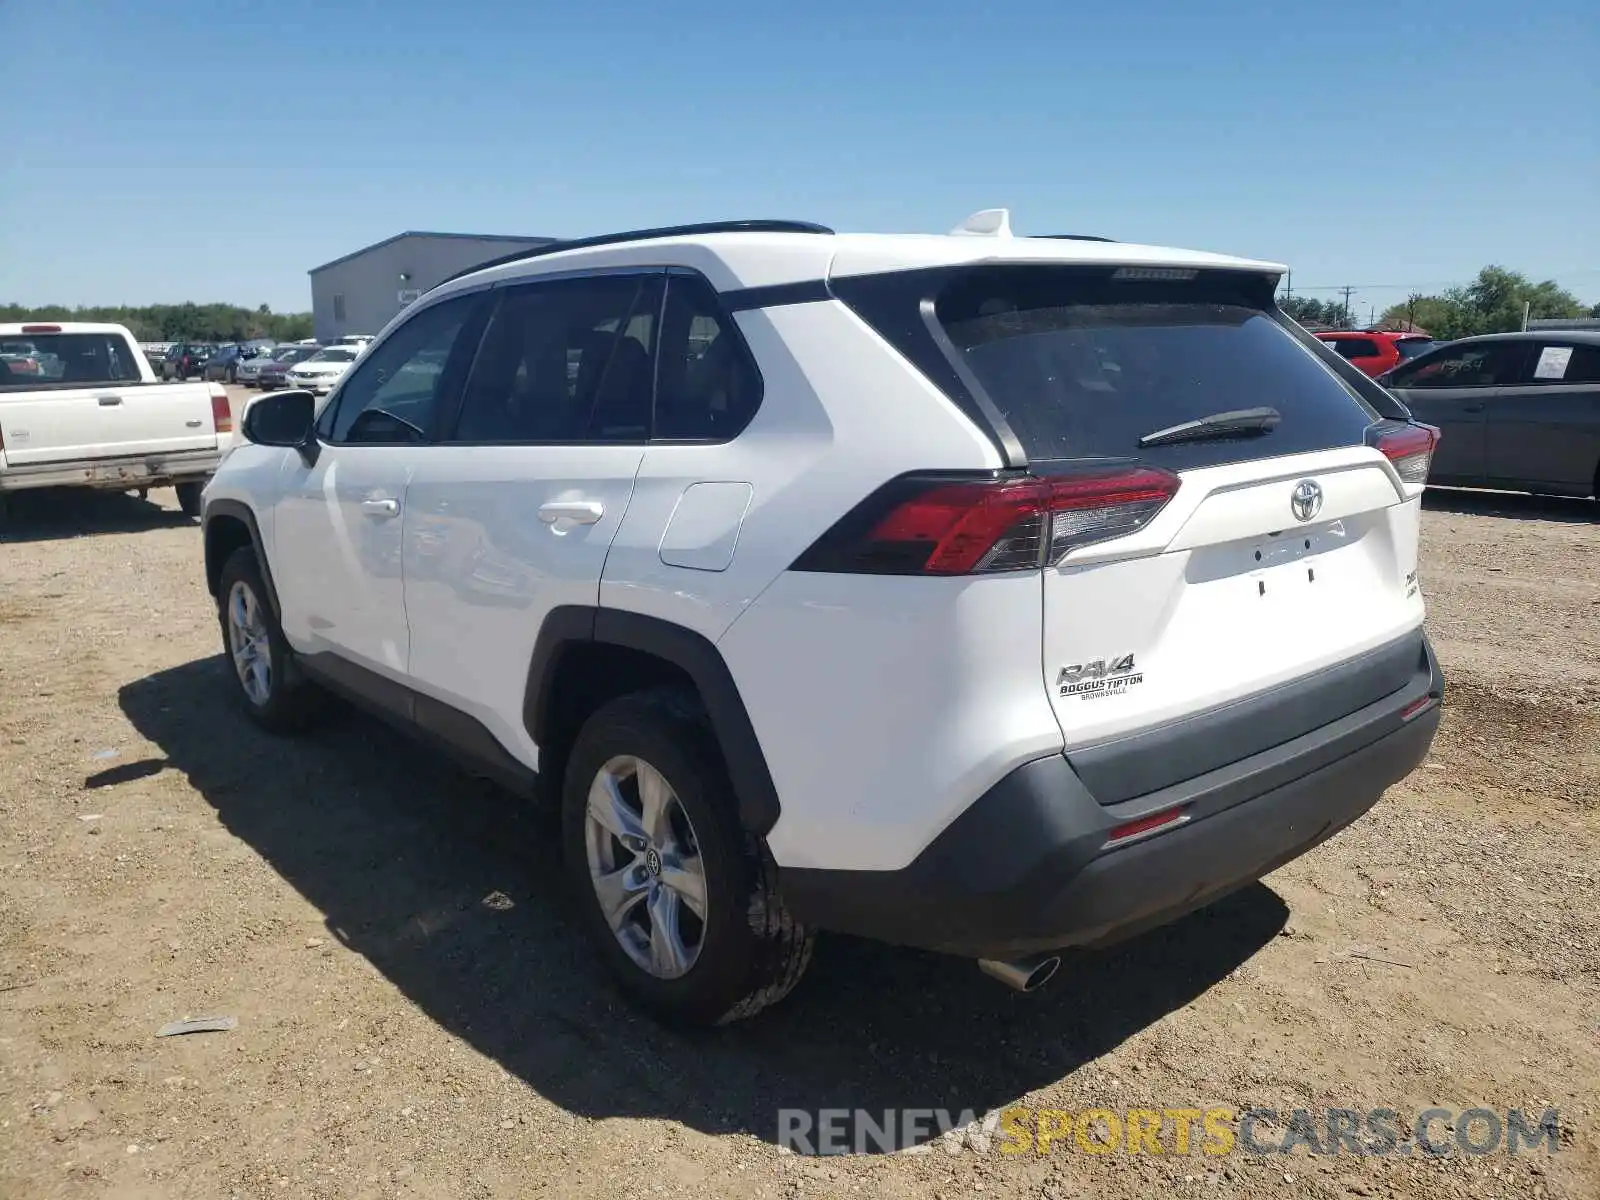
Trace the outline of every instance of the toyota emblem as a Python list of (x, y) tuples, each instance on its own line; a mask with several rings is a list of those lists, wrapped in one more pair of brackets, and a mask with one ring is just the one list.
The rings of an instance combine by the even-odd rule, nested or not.
[(1312, 480), (1301, 480), (1292, 490), (1290, 499), (1291, 509), (1297, 520), (1304, 522), (1312, 520), (1320, 511), (1323, 501), (1323, 491), (1319, 484)]

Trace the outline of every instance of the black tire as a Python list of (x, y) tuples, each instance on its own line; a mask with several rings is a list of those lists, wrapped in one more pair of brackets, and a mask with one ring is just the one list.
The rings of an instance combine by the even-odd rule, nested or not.
[(201, 481), (190, 481), (176, 484), (175, 489), (178, 503), (181, 511), (185, 516), (193, 518), (200, 516), (201, 506), (201, 495), (204, 485)]
[[(253, 549), (246, 547), (236, 550), (224, 564), (219, 578), (218, 614), (228, 675), (233, 683), (233, 692), (250, 718), (267, 730), (281, 733), (301, 730), (323, 711), (325, 695), (308, 681), (300, 670), (271, 605)], [(248, 589), (256, 604), (265, 633), (265, 652), (270, 678), (264, 699), (256, 699), (247, 691), (235, 659), (228, 609), (236, 587)]]
[[(623, 697), (600, 708), (585, 723), (570, 754), (563, 789), (561, 845), (586, 928), (625, 995), (668, 1025), (711, 1026), (750, 1017), (790, 993), (809, 963), (814, 937), (788, 914), (778, 891), (776, 868), (763, 842), (741, 828), (723, 758), (696, 696), (684, 689), (662, 688)], [(645, 761), (665, 778), (690, 822), (704, 872), (707, 910), (694, 963), (677, 978), (661, 978), (642, 967), (624, 950), (603, 912), (590, 875), (585, 833), (588, 792), (603, 766), (620, 755)]]

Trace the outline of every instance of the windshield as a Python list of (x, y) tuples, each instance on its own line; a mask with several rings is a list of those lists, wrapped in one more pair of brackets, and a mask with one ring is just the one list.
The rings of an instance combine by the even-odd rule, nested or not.
[(340, 347), (331, 347), (314, 354), (308, 361), (312, 362), (347, 363), (354, 361), (357, 355), (356, 350)]
[(36, 387), (55, 384), (86, 385), (140, 381), (138, 354), (121, 336), (105, 333), (32, 334), (28, 343), (5, 342), (5, 356), (0, 361), (0, 390)]
[(1401, 361), (1407, 361), (1426, 353), (1442, 343), (1431, 339), (1411, 339), (1398, 341), (1395, 347)]

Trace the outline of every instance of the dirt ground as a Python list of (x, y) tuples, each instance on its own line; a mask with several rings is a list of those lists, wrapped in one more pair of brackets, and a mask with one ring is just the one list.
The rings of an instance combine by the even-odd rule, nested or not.
[[(257, 733), (231, 706), (215, 619), (202, 582), (199, 531), (162, 492), (132, 496), (25, 496), (0, 537), (0, 1195), (10, 1198), (485, 1197), (827, 1196), (1592, 1197), (1600, 1194), (1600, 521), (1597, 505), (1451, 493), (1427, 500), (1422, 579), (1451, 691), (1432, 757), (1351, 830), (1219, 906), (1114, 951), (1071, 959), (1048, 989), (1019, 997), (961, 961), (836, 938), (822, 940), (808, 978), (788, 1001), (753, 1023), (694, 1037), (662, 1032), (618, 1001), (575, 930), (548, 831), (499, 794), (365, 718), (338, 712), (314, 738), (284, 743)], [(778, 1152), (779, 1108), (940, 1108), (981, 1112), (1017, 1103), (1054, 1108), (1346, 1108), (1560, 1110), (1560, 1152), (1375, 1158), (1350, 1155), (1003, 1155), (996, 1150), (815, 1158)], [(236, 1016), (232, 1031), (157, 1040), (155, 1030), (178, 1017)]]

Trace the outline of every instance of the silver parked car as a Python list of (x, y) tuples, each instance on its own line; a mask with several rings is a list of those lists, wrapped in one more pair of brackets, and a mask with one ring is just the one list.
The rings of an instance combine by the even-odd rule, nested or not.
[(241, 360), (237, 365), (236, 382), (248, 386), (259, 386), (264, 369), (270, 363), (278, 362), (282, 363), (296, 361), (297, 352), (305, 348), (294, 344), (287, 344), (264, 349), (252, 356)]

